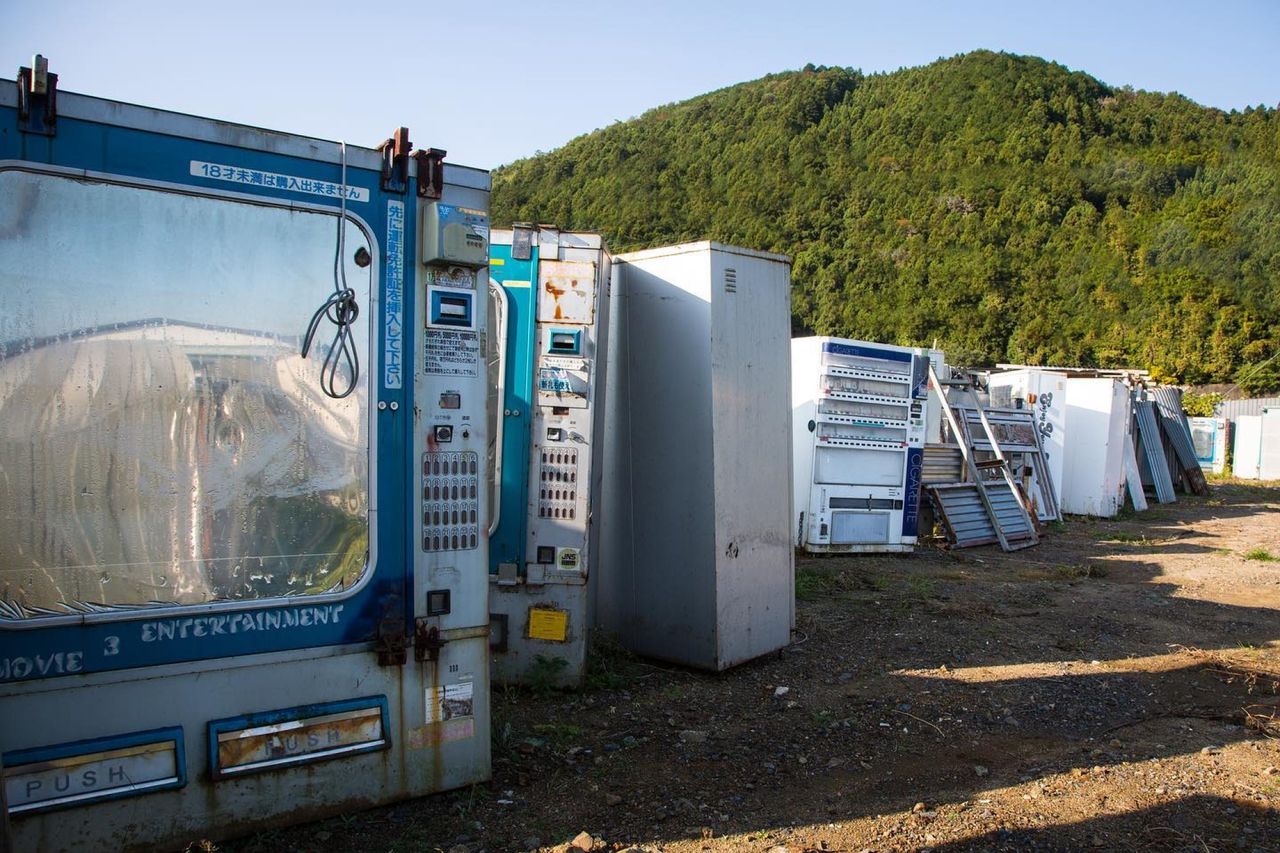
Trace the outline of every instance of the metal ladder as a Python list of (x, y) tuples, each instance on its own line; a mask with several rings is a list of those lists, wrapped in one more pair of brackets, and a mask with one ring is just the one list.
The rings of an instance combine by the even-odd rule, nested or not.
[[(989, 421), (970, 381), (943, 383), (938, 377), (931, 362), (927, 367), (930, 386), (938, 395), (942, 410), (955, 437), (969, 476), (974, 482), (979, 497), (987, 513), (1003, 551), (1013, 551), (1037, 545), (1039, 541), (1035, 521), (990, 425)], [(967, 429), (962, 428), (949, 402), (945, 390), (948, 386), (967, 392), (996, 459), (980, 463), (974, 459), (974, 449), (969, 441)], [(1019, 515), (1019, 521), (1026, 525), (1027, 536), (1011, 541), (1007, 535), (989, 491), (992, 480), (983, 478), (982, 471), (998, 470), (1016, 505)]]

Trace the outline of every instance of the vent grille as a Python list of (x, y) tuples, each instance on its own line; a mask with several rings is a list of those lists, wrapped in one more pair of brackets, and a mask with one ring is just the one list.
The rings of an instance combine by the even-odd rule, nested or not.
[(736, 269), (730, 268), (726, 268), (724, 274), (724, 281), (725, 291), (729, 293), (737, 293)]

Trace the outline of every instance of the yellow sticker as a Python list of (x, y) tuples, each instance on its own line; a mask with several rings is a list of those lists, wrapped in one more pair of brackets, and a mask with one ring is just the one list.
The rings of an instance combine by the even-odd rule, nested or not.
[(568, 611), (540, 608), (529, 608), (529, 639), (537, 639), (558, 642), (565, 642), (567, 638)]
[(490, 258), (489, 262), (490, 266), (505, 266), (505, 259), (497, 258)]

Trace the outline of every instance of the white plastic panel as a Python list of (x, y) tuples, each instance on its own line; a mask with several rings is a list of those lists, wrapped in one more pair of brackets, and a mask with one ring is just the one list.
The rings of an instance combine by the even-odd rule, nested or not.
[(1235, 419), (1235, 437), (1233, 449), (1233, 475), (1242, 479), (1257, 479), (1259, 475), (1259, 464), (1261, 455), (1262, 427), (1262, 415), (1256, 416), (1242, 416)]
[(828, 448), (818, 447), (815, 452), (814, 473), (814, 482), (824, 484), (892, 486), (902, 487), (905, 467), (905, 449), (897, 451), (850, 448)]
[(830, 540), (832, 544), (866, 544), (887, 542), (889, 538), (890, 513), (884, 512), (841, 511), (831, 513), (831, 533)]
[(1261, 480), (1280, 480), (1280, 409), (1266, 409), (1263, 414), (1261, 420), (1261, 449), (1258, 475)]

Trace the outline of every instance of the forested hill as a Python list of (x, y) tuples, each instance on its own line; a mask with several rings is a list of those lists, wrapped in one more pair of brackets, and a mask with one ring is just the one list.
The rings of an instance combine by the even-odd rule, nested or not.
[(1245, 379), (1251, 391), (1280, 385), (1280, 358), (1257, 368), (1280, 349), (1280, 118), (1273, 107), (1228, 113), (1200, 106), (1181, 96), (1115, 88), (1042, 59), (983, 51), (881, 75), (812, 66), (723, 89), (577, 138), (558, 150), (515, 162), (494, 172), (493, 220), (544, 222), (605, 233), (614, 251), (709, 238), (789, 254), (794, 258), (793, 324), (797, 330), (917, 345), (940, 341), (955, 363), (1023, 362), (1049, 364), (1149, 367), (1187, 383)]

